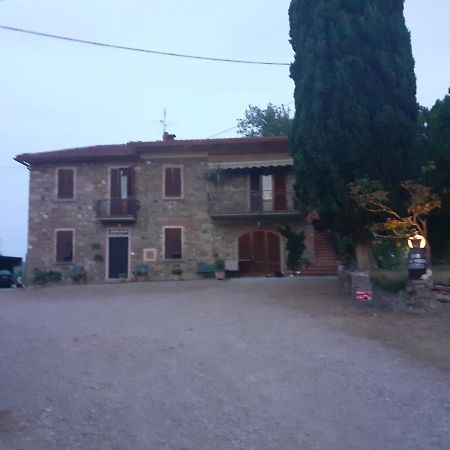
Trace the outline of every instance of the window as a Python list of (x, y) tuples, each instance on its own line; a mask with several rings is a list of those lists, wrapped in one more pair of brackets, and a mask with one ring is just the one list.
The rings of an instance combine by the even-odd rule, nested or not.
[(268, 200), (272, 200), (273, 196), (273, 184), (272, 175), (263, 175), (261, 176), (262, 182), (263, 200), (268, 201)]
[(164, 169), (164, 198), (182, 198), (183, 195), (182, 190), (182, 168), (179, 166), (165, 166)]
[(73, 230), (56, 230), (56, 262), (73, 262), (73, 237), (74, 233)]
[(182, 259), (182, 228), (167, 227), (169, 228), (164, 228), (164, 255), (165, 259)]
[(267, 175), (263, 175), (256, 173), (252, 173), (250, 176), (250, 211), (283, 211), (287, 210), (287, 201), (286, 178), (285, 174), (282, 171)]
[(57, 169), (57, 198), (63, 200), (74, 199), (74, 169), (70, 168)]

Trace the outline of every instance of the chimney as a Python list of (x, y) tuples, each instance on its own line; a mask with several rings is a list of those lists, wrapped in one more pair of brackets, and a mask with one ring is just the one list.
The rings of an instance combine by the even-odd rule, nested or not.
[(174, 141), (176, 136), (175, 134), (169, 134), (168, 132), (164, 132), (163, 135), (163, 141), (166, 142), (170, 141)]

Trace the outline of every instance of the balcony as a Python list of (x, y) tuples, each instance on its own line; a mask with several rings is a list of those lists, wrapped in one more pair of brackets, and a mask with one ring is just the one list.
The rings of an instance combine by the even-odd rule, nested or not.
[(289, 219), (296, 218), (300, 216), (294, 205), (294, 192), (290, 191), (277, 192), (272, 190), (268, 191), (229, 190), (225, 191), (217, 191), (208, 193), (208, 212), (213, 219), (232, 219), (255, 218)]
[(96, 218), (103, 223), (122, 223), (131, 224), (136, 222), (137, 218), (137, 213), (140, 207), (139, 201), (134, 197), (130, 197), (124, 198), (101, 199), (94, 202), (94, 207), (96, 214)]

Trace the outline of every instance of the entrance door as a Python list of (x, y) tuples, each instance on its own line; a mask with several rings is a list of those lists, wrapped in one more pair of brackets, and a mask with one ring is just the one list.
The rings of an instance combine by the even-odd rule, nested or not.
[(120, 278), (120, 276), (124, 274), (128, 278), (128, 249), (129, 245), (127, 236), (117, 236), (113, 237), (108, 237), (109, 250), (108, 271), (108, 279), (115, 279)]
[(281, 264), (280, 239), (277, 234), (266, 230), (256, 230), (240, 236), (239, 241), (239, 271), (241, 275), (265, 275), (269, 273), (278, 272), (281, 270)]

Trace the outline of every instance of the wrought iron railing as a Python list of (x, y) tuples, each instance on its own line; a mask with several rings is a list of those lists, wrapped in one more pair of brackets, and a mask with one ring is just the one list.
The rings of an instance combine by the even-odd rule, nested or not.
[(97, 218), (124, 218), (129, 217), (136, 218), (140, 207), (139, 201), (134, 197), (129, 197), (127, 198), (118, 198), (102, 199), (94, 201), (94, 206), (96, 213)]
[(295, 213), (294, 195), (293, 191), (271, 191), (227, 190), (225, 191), (216, 191), (208, 193), (208, 210), (211, 215), (242, 214), (249, 214), (253, 213), (258, 214)]

